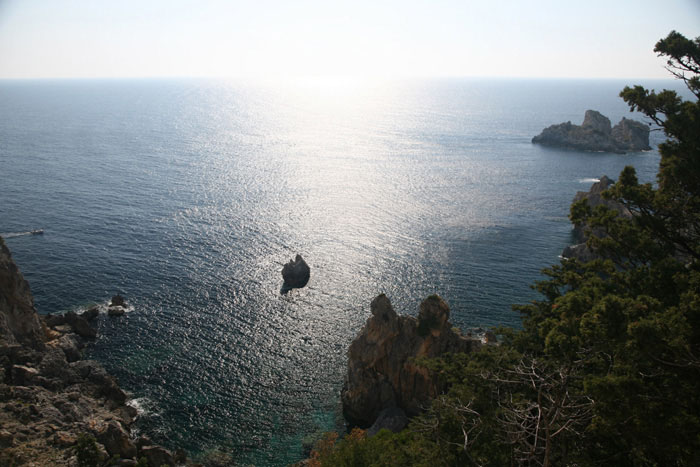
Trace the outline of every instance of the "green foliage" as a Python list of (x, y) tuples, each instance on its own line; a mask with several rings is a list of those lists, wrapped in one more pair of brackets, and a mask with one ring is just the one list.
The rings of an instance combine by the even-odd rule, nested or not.
[(78, 466), (81, 467), (96, 467), (101, 465), (100, 455), (95, 438), (89, 434), (82, 433), (78, 436), (75, 448)]
[(626, 167), (603, 196), (624, 206), (633, 215), (625, 217), (602, 205), (592, 209), (584, 202), (572, 205), (571, 221), (607, 235), (589, 235), (588, 245), (600, 257), (586, 264), (569, 259), (544, 271), (548, 279), (535, 284), (543, 299), (514, 308), (522, 314), (522, 331), (499, 329), (501, 344), (467, 355), (448, 355), (436, 361), (423, 362), (449, 384), (449, 393), (436, 399), (429, 411), (412, 420), (407, 430), (399, 434), (383, 433), (371, 438), (350, 436), (326, 448), (323, 465), (469, 465), (686, 466), (697, 465), (700, 448), (700, 227), (700, 47), (700, 38), (691, 41), (674, 31), (656, 44), (655, 51), (668, 59), (668, 70), (684, 82), (697, 100), (685, 101), (673, 91), (652, 92), (639, 86), (625, 88), (620, 94), (631, 109), (641, 111), (669, 137), (659, 148), (661, 159), (656, 186), (639, 183), (633, 167)]

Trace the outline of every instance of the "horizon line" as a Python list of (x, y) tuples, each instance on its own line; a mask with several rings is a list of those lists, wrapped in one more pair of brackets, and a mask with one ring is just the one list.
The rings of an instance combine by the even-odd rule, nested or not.
[(113, 80), (193, 80), (250, 81), (271, 82), (305, 80), (312, 79), (366, 81), (405, 81), (428, 80), (473, 79), (518, 80), (567, 80), (590, 81), (614, 81), (633, 80), (678, 81), (672, 77), (604, 77), (548, 76), (514, 76), (492, 75), (430, 75), (398, 76), (334, 74), (301, 74), (296, 75), (275, 76), (271, 75), (241, 75), (235, 76), (213, 75), (135, 75), (113, 76), (48, 76), (26, 77), (0, 77), (0, 81), (66, 81)]

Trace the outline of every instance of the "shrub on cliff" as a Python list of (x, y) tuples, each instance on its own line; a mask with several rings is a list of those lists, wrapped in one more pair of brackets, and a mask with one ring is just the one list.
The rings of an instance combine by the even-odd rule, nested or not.
[(672, 91), (653, 92), (638, 86), (625, 88), (620, 95), (632, 109), (641, 111), (664, 131), (669, 139), (659, 147), (661, 158), (657, 187), (638, 183), (634, 169), (628, 166), (604, 196), (625, 206), (634, 215), (624, 218), (602, 205), (592, 211), (584, 202), (572, 206), (571, 221), (606, 231), (607, 237), (589, 236), (589, 245), (601, 258), (586, 264), (571, 259), (544, 271), (549, 278), (535, 285), (544, 298), (527, 305), (515, 307), (523, 315), (523, 330), (500, 330), (502, 344), (476, 353), (453, 355), (428, 363), (450, 383), (450, 393), (437, 399), (430, 410), (413, 420), (405, 432), (343, 442), (320, 458), (338, 463), (369, 447), (377, 455), (369, 465), (393, 465), (381, 456), (397, 450), (414, 464), (499, 466), (504, 465), (606, 465), (627, 466), (660, 465), (695, 466), (700, 448), (700, 276), (700, 105), (700, 38), (691, 41), (674, 31), (656, 44), (655, 52), (668, 58), (668, 69), (686, 84), (696, 100), (685, 101)]
[(96, 467), (102, 464), (102, 462), (99, 450), (97, 446), (96, 440), (92, 435), (83, 433), (78, 436), (75, 449), (77, 460), (77, 465), (80, 467)]

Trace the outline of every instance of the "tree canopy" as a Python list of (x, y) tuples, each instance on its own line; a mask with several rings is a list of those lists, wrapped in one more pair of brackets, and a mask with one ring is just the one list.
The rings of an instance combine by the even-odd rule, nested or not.
[(588, 263), (568, 259), (544, 271), (548, 279), (535, 284), (543, 298), (526, 305), (513, 307), (522, 314), (522, 330), (499, 329), (501, 344), (470, 354), (456, 354), (425, 363), (449, 382), (449, 392), (435, 400), (429, 411), (413, 420), (407, 429), (397, 435), (385, 432), (367, 439), (359, 431), (314, 453), (320, 465), (453, 465), (498, 466), (509, 465), (574, 466), (683, 466), (698, 465), (700, 456), (700, 222), (700, 38), (691, 40), (674, 31), (656, 44), (655, 52), (667, 58), (667, 69), (685, 84), (696, 99), (684, 101), (676, 92), (647, 90), (641, 86), (627, 87), (619, 94), (633, 111), (639, 111), (662, 129), (668, 139), (658, 147), (661, 158), (656, 185), (639, 183), (634, 168), (627, 166), (603, 196), (623, 204), (633, 215), (625, 218), (602, 205), (592, 209), (583, 201), (571, 207), (571, 220), (607, 235), (588, 235), (588, 245), (599, 257)]

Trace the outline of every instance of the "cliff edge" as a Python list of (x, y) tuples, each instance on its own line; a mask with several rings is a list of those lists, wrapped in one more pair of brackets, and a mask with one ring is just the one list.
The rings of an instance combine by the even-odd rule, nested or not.
[(480, 348), (480, 340), (462, 336), (453, 329), (449, 321), (449, 306), (439, 297), (434, 295), (421, 302), (418, 318), (398, 315), (394, 310), (388, 298), (383, 294), (376, 297), (371, 303), (371, 316), (359, 334), (353, 341), (348, 352), (348, 370), (341, 395), (344, 416), (350, 425), (364, 427), (372, 425), (382, 412), (388, 409), (399, 408), (410, 416), (416, 415), (429, 405), (430, 401), (443, 391), (436, 374), (416, 364), (415, 359), (437, 357), (446, 353), (470, 352)]
[[(632, 214), (628, 209), (617, 201), (605, 199), (601, 194), (615, 182), (603, 174), (598, 182), (594, 183), (587, 192), (583, 191), (577, 192), (573, 199), (573, 203), (586, 200), (588, 205), (592, 210), (601, 205), (617, 212), (620, 217), (631, 218)], [(596, 228), (590, 229), (590, 226), (578, 224), (574, 224), (573, 233), (576, 244), (566, 247), (560, 255), (565, 258), (574, 258), (585, 263), (599, 257), (586, 244), (588, 238), (587, 231), (600, 238), (604, 238), (607, 235), (603, 228)]]
[(86, 446), (96, 466), (114, 460), (110, 465), (136, 465), (136, 458), (145, 457), (149, 465), (175, 465), (176, 461), (185, 462), (184, 452), (176, 457), (162, 447), (153, 445), (147, 438), (132, 439), (130, 427), (136, 415), (136, 410), (126, 404), (128, 397), (98, 362), (81, 359), (81, 349), (84, 345), (84, 339), (94, 338), (95, 332), (87, 322), (95, 316), (86, 312), (81, 315), (71, 313), (61, 316), (40, 317), (36, 312), (29, 286), (11, 257), (9, 250), (0, 236), (0, 465), (78, 465), (79, 441), (90, 435), (97, 441)]

